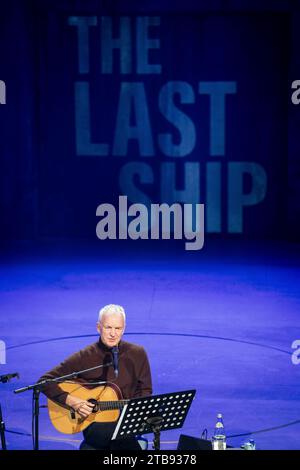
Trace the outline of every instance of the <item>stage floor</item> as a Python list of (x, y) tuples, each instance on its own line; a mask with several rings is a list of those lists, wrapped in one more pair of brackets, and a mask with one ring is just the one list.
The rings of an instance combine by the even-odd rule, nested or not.
[[(152, 369), (154, 393), (163, 393), (196, 388), (197, 393), (183, 428), (162, 433), (162, 449), (176, 449), (180, 433), (198, 437), (206, 427), (211, 437), (218, 412), (223, 413), (226, 430), (228, 437), (229, 445), (238, 446), (251, 435), (259, 449), (300, 449), (300, 417), (299, 398), (300, 366), (292, 363), (292, 342), (300, 337), (300, 246), (295, 244), (221, 242), (212, 239), (200, 252), (186, 252), (166, 243), (164, 250), (155, 247), (145, 250), (145, 243), (130, 244), (130, 250), (125, 249), (126, 245), (110, 243), (105, 251), (100, 245), (43, 243), (39, 245), (25, 244), (7, 248), (1, 255), (0, 282), (0, 339), (6, 344), (6, 364), (0, 364), (0, 374), (19, 372), (21, 378), (0, 386), (0, 401), (7, 430), (6, 436), (8, 449), (32, 449), (31, 430), (31, 393), (13, 394), (13, 390), (35, 382), (39, 376), (73, 352), (97, 340), (96, 325), (98, 310), (107, 303), (123, 304), (127, 313), (127, 327), (124, 339), (144, 345), (148, 353)], [(69, 436), (58, 433), (51, 424), (46, 409), (42, 408), (40, 414), (40, 449), (77, 449), (82, 435)], [(47, 403), (43, 396), (41, 404)]]

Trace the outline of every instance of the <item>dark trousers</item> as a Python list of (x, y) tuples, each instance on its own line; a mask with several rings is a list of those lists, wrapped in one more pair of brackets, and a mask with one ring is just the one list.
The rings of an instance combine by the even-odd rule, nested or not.
[(93, 423), (89, 426), (83, 432), (85, 443), (95, 449), (100, 450), (133, 450), (131, 451), (142, 450), (136, 439), (132, 437), (116, 440), (111, 440), (116, 424), (116, 421), (111, 423)]

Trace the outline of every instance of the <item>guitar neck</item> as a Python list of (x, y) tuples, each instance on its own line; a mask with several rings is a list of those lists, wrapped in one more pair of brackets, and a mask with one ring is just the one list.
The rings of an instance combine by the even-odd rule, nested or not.
[(127, 404), (129, 400), (119, 400), (117, 401), (98, 401), (97, 404), (97, 408), (101, 411), (110, 410), (121, 409)]

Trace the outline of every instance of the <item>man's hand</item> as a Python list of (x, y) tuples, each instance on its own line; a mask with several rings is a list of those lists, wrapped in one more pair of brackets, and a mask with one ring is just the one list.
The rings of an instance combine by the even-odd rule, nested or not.
[(72, 408), (83, 417), (85, 418), (89, 416), (93, 410), (94, 405), (87, 401), (71, 395), (68, 395), (66, 400), (66, 404)]

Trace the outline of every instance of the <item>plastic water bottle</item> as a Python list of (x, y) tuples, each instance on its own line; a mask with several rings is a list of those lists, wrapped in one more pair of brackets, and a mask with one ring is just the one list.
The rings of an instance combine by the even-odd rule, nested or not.
[(212, 446), (213, 450), (225, 450), (226, 448), (226, 435), (223, 421), (222, 414), (218, 412), (217, 417), (217, 421), (215, 427), (214, 434), (212, 440)]

